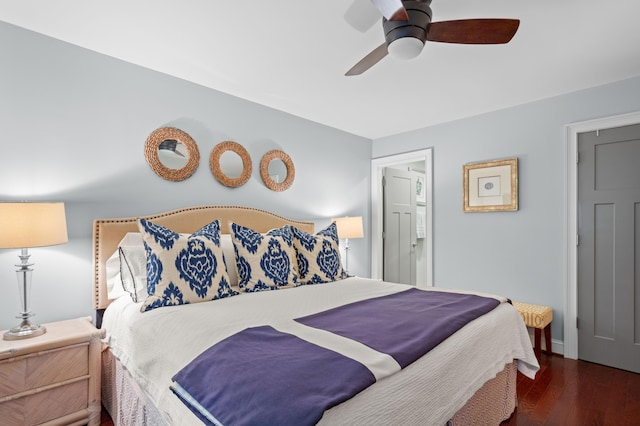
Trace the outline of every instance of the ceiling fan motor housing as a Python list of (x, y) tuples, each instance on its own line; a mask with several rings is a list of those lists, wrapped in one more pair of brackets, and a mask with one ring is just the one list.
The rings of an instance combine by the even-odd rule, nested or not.
[(395, 41), (401, 38), (410, 37), (418, 39), (424, 44), (427, 37), (427, 28), (431, 22), (432, 16), (432, 11), (430, 7), (431, 0), (406, 0), (403, 4), (407, 12), (409, 19), (408, 21), (389, 21), (383, 17), (383, 28), (385, 35), (385, 39), (388, 46)]

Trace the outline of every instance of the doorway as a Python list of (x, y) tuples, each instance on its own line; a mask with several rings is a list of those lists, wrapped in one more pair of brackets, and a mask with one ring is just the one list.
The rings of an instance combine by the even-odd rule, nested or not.
[(383, 231), (385, 230), (384, 219), (384, 200), (383, 177), (387, 168), (402, 169), (413, 169), (413, 173), (423, 186), (419, 198), (419, 204), (424, 215), (421, 219), (421, 233), (423, 233), (420, 243), (415, 252), (415, 284), (419, 287), (433, 286), (433, 228), (432, 224), (433, 210), (433, 177), (432, 148), (423, 150), (373, 159), (371, 172), (372, 180), (371, 194), (372, 232), (371, 242), (372, 246), (371, 277), (375, 279), (381, 279), (385, 277), (384, 270), (385, 256)]
[(640, 124), (578, 133), (578, 214), (580, 219), (578, 226), (578, 355), (580, 359), (630, 371), (640, 373), (640, 277), (636, 272), (640, 263), (640, 162)]
[(562, 352), (566, 358), (578, 359), (578, 248), (578, 160), (577, 148), (578, 144), (578, 135), (582, 133), (632, 125), (640, 123), (640, 112), (570, 124), (566, 126), (565, 147), (566, 172), (565, 183), (565, 234), (564, 239), (565, 253), (564, 260), (565, 270), (564, 337)]

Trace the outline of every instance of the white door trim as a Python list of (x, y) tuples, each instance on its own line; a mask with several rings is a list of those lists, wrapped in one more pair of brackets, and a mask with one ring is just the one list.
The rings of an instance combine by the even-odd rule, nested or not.
[(382, 279), (382, 249), (383, 245), (382, 236), (383, 223), (382, 186), (382, 172), (385, 167), (416, 161), (425, 161), (426, 227), (426, 236), (425, 240), (427, 269), (426, 274), (427, 279), (426, 286), (433, 286), (433, 147), (427, 149), (389, 156), (372, 159), (371, 166), (371, 270), (371, 278)]
[(564, 336), (564, 357), (574, 359), (578, 359), (577, 301), (577, 233), (578, 229), (577, 222), (577, 142), (578, 134), (581, 133), (636, 124), (640, 124), (640, 112), (626, 114), (574, 123), (565, 126), (565, 157), (566, 161), (565, 172), (565, 234), (564, 238), (565, 252), (564, 266), (565, 270)]

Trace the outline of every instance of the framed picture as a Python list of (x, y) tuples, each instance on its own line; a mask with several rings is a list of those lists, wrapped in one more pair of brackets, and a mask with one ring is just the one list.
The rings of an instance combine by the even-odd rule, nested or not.
[(417, 176), (416, 187), (416, 202), (422, 204), (426, 203), (425, 183), (425, 179), (424, 175), (419, 175)]
[(464, 212), (518, 211), (518, 162), (516, 157), (511, 159), (499, 160), (467, 164), (463, 166), (463, 187), (464, 197), (463, 208)]

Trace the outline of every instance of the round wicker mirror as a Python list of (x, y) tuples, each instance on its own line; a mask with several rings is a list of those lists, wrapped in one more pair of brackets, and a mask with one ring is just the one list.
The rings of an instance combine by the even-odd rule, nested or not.
[[(295, 168), (292, 160), (286, 153), (280, 150), (271, 150), (262, 157), (260, 165), (260, 171), (261, 177), (265, 185), (271, 190), (280, 192), (289, 188), (292, 184), (295, 178)], [(286, 171), (286, 176), (281, 176), (279, 173), (277, 176), (270, 173), (270, 169), (274, 171), (274, 167), (270, 167), (272, 162), (282, 162)], [(276, 170), (279, 167), (275, 167)]]
[(150, 167), (158, 176), (171, 181), (181, 181), (191, 176), (195, 171), (199, 164), (200, 156), (198, 148), (194, 140), (184, 131), (174, 128), (164, 127), (156, 130), (151, 133), (147, 139), (145, 145), (145, 157)]
[[(241, 186), (247, 182), (251, 176), (252, 170), (252, 162), (248, 152), (242, 145), (232, 141), (225, 141), (216, 145), (211, 152), (210, 157), (210, 168), (215, 178), (223, 185), (229, 187), (237, 187)], [(240, 175), (237, 177), (231, 177), (226, 174), (224, 169), (221, 164), (222, 155), (228, 152), (236, 153), (240, 158), (242, 162), (242, 169)]]

